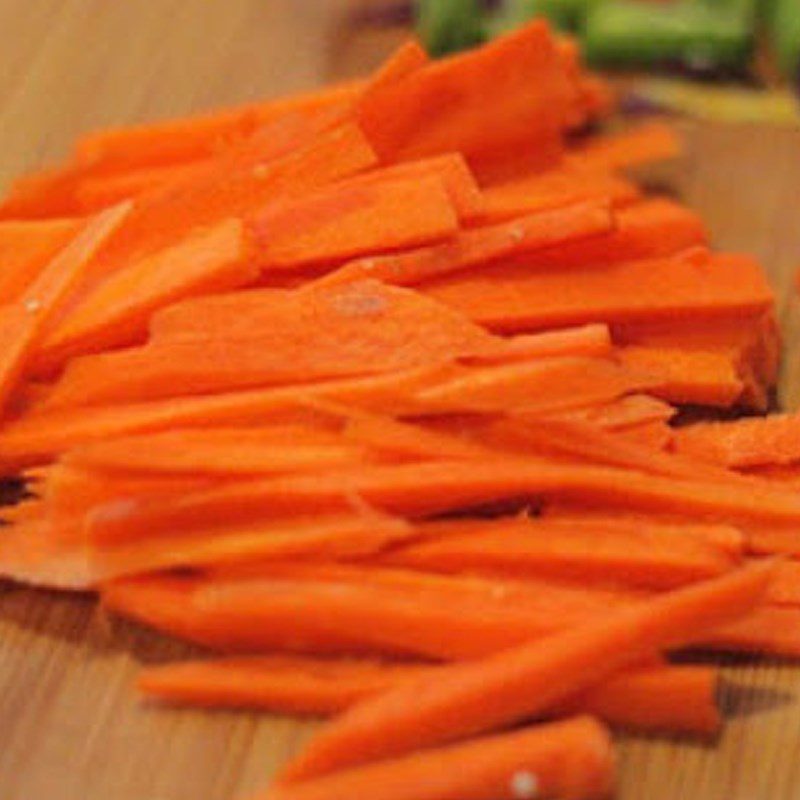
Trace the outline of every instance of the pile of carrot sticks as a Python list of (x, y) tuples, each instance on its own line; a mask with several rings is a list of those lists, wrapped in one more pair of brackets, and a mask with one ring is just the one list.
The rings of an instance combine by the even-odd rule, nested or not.
[[(25, 497), (1, 510), (0, 574), (32, 585), (96, 592), (107, 610), (209, 650), (207, 659), (143, 669), (138, 689), (158, 701), (334, 718), (261, 796), (269, 800), (311, 800), (369, 795), (374, 800), (591, 800), (612, 794), (615, 764), (609, 728), (713, 738), (724, 724), (717, 702), (718, 666), (669, 661), (675, 650), (697, 648), (800, 657), (800, 474), (800, 416), (735, 417), (734, 412), (766, 412), (781, 352), (772, 291), (756, 259), (712, 250), (701, 218), (675, 201), (646, 196), (629, 171), (680, 153), (674, 134), (656, 123), (614, 131), (612, 92), (583, 67), (576, 46), (538, 22), (474, 51), (434, 62), (410, 42), (366, 80), (199, 116), (87, 134), (64, 165), (19, 179), (0, 203), (0, 469), (25, 484)], [(726, 412), (730, 421), (675, 425), (685, 405)]]

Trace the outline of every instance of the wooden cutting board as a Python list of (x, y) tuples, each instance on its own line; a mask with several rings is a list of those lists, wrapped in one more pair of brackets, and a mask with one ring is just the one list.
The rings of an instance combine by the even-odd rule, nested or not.
[[(354, 74), (374, 65), (398, 38), (397, 32), (354, 26), (345, 0), (138, 0), (130, 3), (107, 0), (0, 0), (0, 184), (20, 171), (64, 154), (73, 136), (88, 128), (173, 114), (310, 87), (328, 77)], [(299, 746), (314, 727), (289, 719), (250, 714), (157, 710), (140, 704), (130, 687), (139, 664), (183, 656), (187, 649), (158, 636), (105, 618), (90, 599), (7, 587), (0, 588), (0, 800), (233, 800), (264, 786), (275, 767)], [(791, 286), (793, 268), (800, 266), (800, 131), (687, 124), (688, 157), (656, 178), (705, 214), (721, 247), (753, 251), (765, 260), (780, 298), (780, 313), (787, 344), (781, 400), (789, 408), (800, 400), (800, 317)], [(753, 661), (729, 664), (723, 701), (733, 717), (717, 745), (631, 737), (621, 741), (621, 800), (797, 800), (800, 796), (800, 667)]]

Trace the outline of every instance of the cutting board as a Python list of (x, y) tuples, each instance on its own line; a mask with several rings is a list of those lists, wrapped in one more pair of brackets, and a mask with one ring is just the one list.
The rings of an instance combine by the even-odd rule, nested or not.
[[(399, 32), (356, 24), (344, 0), (140, 0), (130, 3), (101, 0), (0, 0), (0, 181), (66, 153), (71, 138), (89, 128), (163, 116), (310, 87), (327, 78), (356, 74), (373, 66), (397, 41)], [(208, 713), (157, 709), (141, 704), (130, 687), (139, 665), (185, 656), (186, 648), (150, 632), (106, 618), (90, 598), (0, 587), (0, 800), (232, 800), (264, 786), (277, 765), (298, 748), (315, 726), (291, 719), (244, 713)], [(756, 252), (766, 264), (780, 299), (780, 315), (787, 347), (779, 401), (790, 409), (800, 402), (800, 316), (792, 288), (792, 272), (800, 263), (800, 131), (685, 124), (687, 156), (649, 178), (663, 190), (679, 195), (706, 215), (719, 247)], [(621, 800), (797, 800), (800, 796), (800, 667), (752, 660), (728, 662), (722, 701), (732, 717), (720, 741), (711, 745), (657, 738), (621, 737)]]

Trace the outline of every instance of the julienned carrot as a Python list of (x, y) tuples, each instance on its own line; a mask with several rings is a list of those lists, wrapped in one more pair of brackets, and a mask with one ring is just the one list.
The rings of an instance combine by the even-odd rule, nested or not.
[(123, 223), (130, 211), (130, 205), (125, 204), (112, 208), (89, 221), (82, 230), (47, 264), (14, 304), (0, 308), (0, 337), (5, 343), (0, 359), (0, 410), (6, 406), (44, 335), (47, 327), (63, 308), (71, 294), (80, 283), (93, 256)]
[(90, 176), (79, 180), (75, 189), (75, 204), (84, 213), (95, 212), (113, 204), (134, 198), (146, 192), (152, 191), (173, 181), (182, 180), (206, 166), (208, 160), (204, 160), (154, 167), (146, 167), (117, 172), (106, 175)]
[(78, 141), (75, 150), (76, 160), (81, 167), (94, 173), (114, 173), (140, 168), (145, 168), (191, 162), (215, 156), (224, 144), (231, 144), (252, 134), (259, 126), (286, 115), (301, 112), (311, 113), (345, 107), (356, 99), (362, 91), (363, 81), (338, 84), (308, 93), (265, 101), (198, 115), (125, 127), (107, 129), (87, 134)]
[(0, 220), (16, 221), (23, 220), (40, 220), (75, 216), (81, 213), (75, 200), (75, 190), (80, 172), (72, 163), (62, 167), (50, 168), (25, 175), (13, 181), (7, 193), (0, 201)]
[(784, 561), (777, 565), (775, 572), (768, 591), (768, 599), (770, 603), (777, 605), (800, 606), (800, 561)]
[(678, 410), (666, 403), (648, 395), (634, 394), (619, 399), (603, 405), (599, 405), (562, 413), (560, 417), (582, 421), (606, 430), (622, 430), (650, 423), (667, 422), (675, 416)]
[(102, 601), (110, 610), (189, 641), (227, 652), (258, 653), (277, 652), (355, 654), (447, 660), (481, 657), (524, 641), (542, 638), (583, 623), (612, 608), (630, 605), (631, 593), (563, 586), (545, 581), (507, 581), (434, 575), (416, 572), (308, 562), (282, 563), (249, 559), (213, 568), (211, 578), (174, 580), (157, 575), (114, 581), (101, 586)]
[(459, 510), (497, 501), (566, 498), (658, 513), (702, 516), (714, 521), (796, 525), (800, 517), (800, 497), (753, 482), (745, 486), (705, 481), (688, 481), (614, 468), (580, 465), (516, 457), (499, 457), (475, 462), (447, 459), (418, 463), (381, 465), (338, 470), (336, 474), (288, 476), (245, 482), (171, 500), (141, 498), (135, 502), (113, 503), (94, 517), (93, 532), (100, 542), (138, 537), (144, 530), (154, 533), (214, 524), (254, 522), (300, 507), (312, 512), (341, 508), (355, 494), (374, 506), (393, 513), (418, 516)]
[[(515, 149), (548, 161), (558, 154), (563, 117), (573, 91), (561, 69), (553, 39), (545, 24), (537, 23), (498, 39), (483, 48), (429, 64), (403, 79), (372, 93), (358, 104), (358, 119), (379, 155), (386, 161), (398, 161), (455, 151), (462, 152), (473, 165), (504, 150)], [(484, 100), (488, 91), (493, 98), (493, 125), (486, 126)], [(457, 102), (441, 103), (442, 96), (457, 98)]]
[[(708, 232), (702, 220), (693, 212), (669, 200), (659, 198), (640, 201), (614, 210), (615, 228), (606, 234), (573, 242), (567, 242), (513, 261), (520, 269), (562, 269), (567, 267), (602, 266), (627, 261), (658, 258), (675, 255), (690, 248), (708, 245)], [(670, 320), (669, 330), (674, 330), (675, 322)]]
[(266, 421), (301, 421), (314, 414), (304, 409), (309, 400), (325, 398), (363, 408), (387, 411), (396, 406), (398, 397), (409, 397), (421, 386), (428, 386), (440, 373), (439, 366), (388, 373), (384, 375), (325, 382), (308, 386), (236, 392), (211, 396), (174, 398), (152, 403), (129, 404), (106, 408), (71, 409), (55, 413), (37, 413), (8, 423), (0, 434), (0, 472), (11, 475), (18, 469), (48, 462), (56, 455), (75, 446), (130, 434), (161, 431), (176, 427), (205, 428), (211, 426), (262, 424)]
[(684, 427), (676, 432), (675, 445), (677, 452), (707, 462), (737, 469), (770, 466), (786, 466), (800, 461), (800, 414), (783, 414), (760, 418), (744, 419), (731, 422), (702, 423)]
[(743, 256), (711, 255), (700, 251), (681, 257), (620, 263), (599, 268), (589, 264), (565, 270), (520, 270), (514, 266), (490, 266), (429, 282), (422, 287), (433, 297), (460, 310), (474, 320), (495, 330), (517, 331), (591, 322), (613, 323), (640, 320), (695, 318), (720, 314), (753, 314), (770, 308), (774, 298), (758, 263)]
[(298, 425), (261, 426), (173, 430), (157, 433), (102, 440), (89, 445), (72, 449), (62, 457), (60, 463), (97, 473), (122, 474), (205, 476), (220, 479), (302, 471), (325, 470), (369, 461), (369, 452), (352, 437), (349, 441), (322, 429)]
[(485, 207), (480, 220), (485, 224), (494, 224), (521, 216), (555, 210), (580, 203), (606, 203), (619, 210), (642, 198), (640, 192), (635, 185), (621, 178), (604, 173), (560, 167), (551, 171), (535, 172), (529, 176), (521, 177), (514, 175), (512, 179), (486, 188), (484, 192)]
[(483, 194), (463, 155), (459, 153), (445, 153), (445, 154), (415, 161), (403, 162), (364, 173), (348, 180), (349, 183), (362, 185), (391, 180), (404, 180), (426, 176), (439, 178), (444, 186), (460, 220), (464, 222), (474, 222), (483, 214), (485, 203)]
[(673, 127), (659, 123), (647, 123), (616, 134), (594, 137), (572, 151), (569, 157), (580, 165), (604, 169), (617, 169), (650, 162), (674, 158), (681, 154), (682, 144)]
[[(136, 686), (146, 696), (162, 702), (207, 707), (256, 708), (268, 712), (324, 716), (347, 709), (360, 701), (395, 687), (403, 682), (435, 674), (436, 666), (412, 662), (318, 659), (296, 656), (266, 656), (230, 658), (178, 663), (146, 668), (140, 672)], [(629, 670), (566, 702), (562, 711), (566, 713), (588, 713), (599, 717), (609, 724), (630, 730), (711, 735), (719, 729), (721, 718), (715, 701), (719, 670), (713, 667), (667, 666)]]
[(583, 583), (604, 582), (622, 586), (668, 588), (719, 575), (735, 567), (739, 561), (703, 536), (695, 535), (691, 530), (658, 526), (635, 529), (631, 525), (584, 522), (562, 522), (545, 519), (510, 518), (496, 521), (461, 521), (420, 524), (412, 541), (377, 557), (380, 563), (433, 572), (473, 572), (480, 574), (510, 577), (538, 576), (579, 580)]
[(717, 650), (762, 654), (780, 658), (795, 659), (800, 658), (800, 609), (791, 607), (778, 607), (765, 605), (736, 621), (725, 625), (715, 631), (702, 642), (698, 641), (699, 646), (707, 646)]
[(436, 175), (369, 183), (347, 183), (286, 203), (275, 203), (255, 215), (249, 222), (255, 240), (257, 259), (264, 269), (273, 270), (297, 269), (322, 263), (335, 263), (367, 253), (378, 253), (418, 246), (447, 239), (458, 231), (458, 218), (443, 182)]
[(249, 215), (282, 197), (302, 193), (375, 166), (376, 156), (358, 126), (348, 122), (333, 126), (300, 121), (285, 120), (263, 129), (249, 139), (186, 176), (137, 197), (133, 210), (125, 225), (96, 258), (90, 275), (89, 288), (114, 271), (128, 265), (132, 259), (148, 255), (175, 244), (197, 228), (212, 225), (232, 217)]
[[(186, 394), (206, 394), (260, 386), (311, 383), (332, 378), (383, 373), (423, 366), (445, 365), (465, 356), (498, 351), (498, 340), (457, 313), (416, 292), (371, 281), (307, 291), (262, 290), (244, 294), (241, 305), (230, 295), (215, 304), (213, 298), (182, 304), (182, 310), (167, 309), (161, 321), (154, 322), (155, 341), (144, 347), (89, 356), (72, 361), (47, 402), (49, 408), (149, 400)], [(219, 313), (194, 317), (196, 309), (214, 309)], [(186, 325), (175, 322), (182, 317), (193, 316)], [(324, 338), (317, 335), (322, 327), (328, 332)]]
[(676, 404), (690, 404), (729, 408), (741, 400), (745, 385), (736, 361), (728, 353), (711, 350), (688, 350), (681, 348), (658, 348), (631, 346), (620, 349), (620, 360), (629, 368), (652, 376), (653, 380), (649, 389), (655, 396)]
[(44, 341), (37, 357), (39, 364), (51, 364), (80, 353), (93, 352), (134, 342), (145, 335), (150, 314), (158, 308), (190, 296), (238, 288), (254, 281), (258, 274), (241, 222), (230, 218), (206, 230), (197, 231), (174, 246), (138, 261), (112, 275), (72, 309)]
[(365, 509), (336, 515), (278, 519), (261, 524), (212, 528), (196, 532), (188, 531), (155, 538), (144, 536), (134, 541), (110, 546), (89, 547), (89, 571), (92, 585), (110, 580), (159, 570), (181, 568), (195, 569), (235, 567), (244, 562), (256, 561), (263, 565), (287, 559), (306, 559), (312, 562), (329, 559), (362, 558), (372, 556), (393, 545), (416, 535), (412, 526), (402, 520)]
[(335, 284), (373, 278), (392, 284), (409, 286), (444, 275), (462, 271), (510, 255), (525, 254), (567, 242), (601, 234), (611, 229), (612, 219), (606, 207), (601, 204), (582, 204), (548, 212), (537, 213), (500, 224), (463, 231), (448, 241), (430, 247), (394, 255), (364, 258), (347, 264), (320, 280), (319, 284)]
[(422, 752), (342, 771), (336, 774), (287, 786), (278, 786), (258, 796), (258, 800), (329, 800), (333, 798), (368, 796), (377, 800), (517, 800), (521, 797), (549, 797), (567, 800), (603, 800), (612, 794), (614, 781), (615, 762), (610, 739), (604, 728), (590, 717), (576, 717), (566, 720)]
[(358, 705), (321, 733), (281, 774), (283, 782), (297, 782), (374, 760), (380, 760), (501, 728), (548, 710), (572, 694), (595, 685), (621, 669), (661, 650), (695, 641), (709, 631), (736, 620), (754, 609), (765, 593), (774, 566), (772, 562), (744, 568), (726, 576), (675, 591), (535, 643), (521, 645), (475, 663), (447, 666), (432, 678), (413, 682)]
[(668, 451), (671, 445), (673, 438), (673, 430), (666, 422), (649, 422), (641, 425), (629, 427), (618, 432), (619, 435), (642, 446), (652, 450), (661, 451)]
[(612, 343), (608, 327), (601, 324), (586, 325), (534, 334), (511, 337), (504, 340), (504, 346), (498, 348), (496, 353), (476, 354), (472, 359), (480, 363), (505, 363), (530, 359), (535, 357), (548, 358), (568, 356), (606, 357), (612, 355)]
[(16, 301), (24, 291), (35, 279), (41, 270), (68, 242), (80, 230), (81, 222), (75, 219), (50, 219), (41, 221), (29, 220), (0, 222), (0, 263), (3, 267), (0, 271), (0, 306)]

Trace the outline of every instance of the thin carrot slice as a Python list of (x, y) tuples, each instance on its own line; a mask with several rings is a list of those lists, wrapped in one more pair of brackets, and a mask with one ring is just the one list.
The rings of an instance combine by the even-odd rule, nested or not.
[(762, 654), (780, 658), (795, 659), (800, 658), (800, 609), (791, 607), (776, 607), (764, 605), (737, 621), (727, 624), (716, 630), (699, 644), (718, 650)]
[(768, 593), (769, 602), (776, 605), (795, 606), (800, 606), (800, 562), (794, 561), (783, 561), (777, 565)]
[(506, 338), (496, 353), (480, 353), (467, 360), (472, 360), (482, 364), (501, 363), (526, 360), (536, 357), (547, 358), (566, 356), (607, 357), (612, 355), (613, 349), (609, 330), (607, 326), (600, 324), (591, 324), (582, 326)]
[(526, 576), (551, 577), (638, 587), (669, 588), (723, 574), (737, 565), (737, 560), (701, 536), (695, 536), (691, 530), (658, 526), (636, 529), (629, 524), (605, 525), (590, 521), (573, 523), (542, 519), (511, 518), (497, 521), (460, 521), (423, 524), (417, 529), (419, 540), (393, 549), (379, 558), (380, 563), (434, 572), (471, 572), (508, 578)]
[(255, 280), (258, 272), (252, 260), (241, 222), (231, 218), (209, 229), (196, 232), (178, 244), (116, 272), (77, 305), (45, 340), (38, 357), (40, 364), (51, 364), (77, 354), (97, 351), (134, 342), (145, 334), (149, 317), (156, 309), (191, 296), (238, 288)]
[(592, 322), (621, 322), (639, 320), (674, 319), (739, 313), (754, 314), (770, 307), (774, 299), (761, 268), (754, 260), (741, 256), (710, 255), (700, 252), (685, 257), (628, 262), (598, 268), (592, 265), (563, 270), (520, 270), (514, 266), (490, 266), (424, 284), (425, 291), (439, 301), (451, 305), (490, 329), (510, 332)]
[[(561, 67), (553, 39), (545, 25), (539, 22), (495, 41), (483, 48), (431, 63), (400, 80), (373, 92), (358, 105), (358, 119), (382, 160), (395, 162), (455, 151), (463, 153), (471, 164), (510, 148), (523, 149), (540, 163), (551, 161), (558, 152), (563, 117), (573, 91)], [(493, 99), (493, 125), (485, 124), (485, 98), (488, 91)], [(441, 98), (445, 96), (456, 99), (442, 105)]]
[(77, 219), (49, 219), (41, 221), (29, 220), (0, 222), (0, 306), (16, 301), (39, 274), (41, 270), (77, 233), (81, 224)]
[(751, 611), (762, 598), (772, 575), (772, 563), (744, 568), (728, 575), (667, 594), (541, 641), (510, 649), (484, 660), (445, 667), (433, 678), (412, 682), (354, 707), (324, 731), (280, 774), (284, 782), (296, 782), (367, 762), (395, 756), (507, 726), (547, 710), (570, 695), (587, 688), (653, 652), (695, 641), (706, 633)]
[(800, 461), (800, 414), (783, 414), (760, 418), (744, 419), (731, 422), (702, 423), (684, 427), (675, 432), (675, 445), (677, 452), (710, 463), (738, 469), (769, 466), (786, 466)]
[(484, 191), (485, 209), (480, 221), (485, 224), (494, 224), (518, 217), (546, 211), (551, 211), (581, 203), (600, 203), (609, 204), (616, 209), (621, 209), (640, 199), (642, 194), (635, 185), (623, 179), (609, 174), (572, 168), (568, 169), (560, 166), (556, 169), (524, 176), (515, 175), (511, 180), (487, 187)]
[(200, 428), (223, 425), (262, 425), (266, 421), (298, 421), (314, 415), (308, 409), (308, 401), (325, 398), (373, 410), (391, 411), (397, 407), (399, 398), (411, 396), (421, 385), (428, 385), (440, 371), (439, 366), (390, 373), (385, 375), (324, 382), (310, 385), (229, 393), (205, 397), (172, 398), (157, 402), (94, 408), (66, 410), (51, 414), (38, 413), (9, 422), (0, 433), (0, 472), (10, 475), (20, 468), (45, 463), (63, 451), (79, 445), (130, 434), (161, 431), (175, 427)]
[(267, 270), (291, 270), (322, 263), (333, 263), (368, 253), (378, 253), (419, 246), (449, 238), (458, 231), (458, 217), (442, 181), (436, 175), (418, 178), (368, 183), (346, 183), (312, 195), (307, 195), (287, 204), (277, 203), (257, 213), (250, 221), (260, 264)]
[(483, 194), (463, 155), (459, 153), (445, 153), (445, 154), (415, 161), (403, 162), (367, 172), (349, 179), (347, 183), (364, 185), (392, 180), (404, 180), (426, 176), (439, 178), (444, 186), (461, 222), (476, 220), (483, 214), (485, 203)]
[(0, 200), (0, 220), (12, 221), (70, 217), (80, 215), (80, 210), (76, 202), (75, 193), (80, 172), (72, 163), (62, 167), (50, 168), (22, 176), (14, 181), (5, 197)]
[(589, 407), (559, 414), (560, 417), (582, 421), (606, 430), (621, 430), (650, 423), (667, 422), (673, 418), (678, 411), (669, 404), (647, 395), (633, 394), (619, 399), (607, 404)]
[(612, 221), (607, 209), (601, 205), (585, 204), (515, 219), (509, 222), (464, 231), (446, 242), (414, 251), (379, 257), (369, 257), (349, 263), (332, 273), (323, 277), (318, 283), (323, 285), (344, 283), (373, 278), (392, 284), (410, 286), (441, 276), (463, 271), (509, 255), (525, 254), (566, 242), (601, 234), (611, 229)]
[[(297, 656), (256, 656), (185, 662), (145, 668), (138, 676), (137, 687), (146, 697), (165, 703), (215, 708), (254, 708), (274, 713), (326, 716), (351, 707), (358, 702), (393, 688), (403, 682), (434, 674), (438, 667), (412, 662), (391, 662), (360, 659), (319, 659)], [(563, 712), (593, 714), (611, 725), (633, 730), (681, 733), (708, 736), (718, 731), (722, 720), (715, 700), (719, 671), (712, 667), (679, 666), (646, 668), (627, 671), (565, 702)]]
[[(368, 281), (307, 291), (262, 290), (245, 294), (241, 304), (231, 295), (218, 301), (203, 298), (167, 310), (153, 325), (156, 341), (145, 347), (83, 357), (72, 361), (46, 403), (50, 409), (115, 402), (131, 402), (281, 384), (307, 384), (332, 378), (373, 374), (452, 362), (460, 356), (498, 350), (498, 340), (460, 315), (414, 291)], [(211, 311), (195, 317), (198, 309)], [(325, 329), (328, 335), (320, 337), (319, 330)]]
[(289, 114), (300, 112), (313, 113), (347, 106), (359, 96), (363, 87), (362, 81), (338, 84), (308, 93), (265, 101), (198, 115), (125, 127), (111, 128), (90, 133), (81, 138), (76, 145), (76, 158), (81, 167), (96, 173), (105, 173), (191, 162), (216, 155), (222, 145), (233, 143), (253, 134), (259, 126)]
[(674, 404), (691, 404), (729, 408), (741, 400), (745, 385), (735, 360), (728, 353), (710, 350), (688, 350), (680, 348), (662, 348), (631, 346), (620, 349), (620, 360), (630, 369), (652, 376), (653, 380), (648, 390), (655, 396)]
[(657, 451), (668, 451), (671, 446), (673, 438), (673, 430), (666, 422), (649, 422), (641, 425), (629, 427), (618, 432), (619, 435), (643, 447)]
[(656, 161), (671, 159), (680, 155), (682, 151), (682, 144), (673, 127), (660, 123), (645, 123), (620, 133), (592, 137), (582, 146), (572, 151), (570, 158), (581, 165), (604, 169), (618, 169)]
[(375, 800), (515, 800), (528, 796), (557, 797), (573, 800), (603, 800), (611, 795), (614, 782), (614, 758), (610, 739), (604, 728), (590, 717), (576, 717), (570, 719), (418, 753), (344, 770), (335, 774), (287, 786), (279, 786), (257, 796), (259, 800), (328, 800), (335, 797), (369, 796)]
[(5, 346), (0, 357), (0, 409), (4, 408), (26, 370), (37, 346), (42, 339), (47, 327), (61, 309), (83, 277), (93, 256), (123, 223), (130, 211), (130, 205), (120, 205), (102, 213), (87, 223), (80, 233), (46, 265), (17, 301), (0, 309), (0, 328)]

